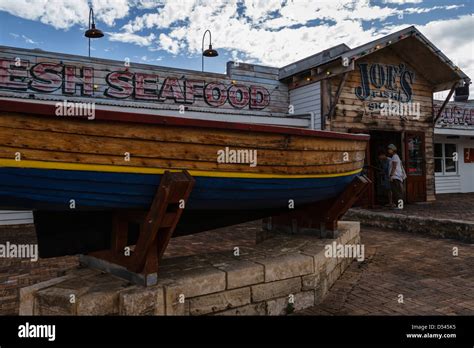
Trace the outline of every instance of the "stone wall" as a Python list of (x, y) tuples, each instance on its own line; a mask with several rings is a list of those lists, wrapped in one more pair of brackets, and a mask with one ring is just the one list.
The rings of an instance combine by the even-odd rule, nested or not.
[(474, 243), (474, 222), (470, 221), (464, 221), (449, 219), (436, 218), (425, 216), (406, 215), (387, 212), (376, 212), (369, 210), (352, 208), (345, 214), (344, 219), (353, 220), (358, 220), (362, 225), (381, 228), (397, 230), (405, 232), (421, 234), (437, 238), (456, 239), (468, 243)]
[(334, 242), (344, 245), (360, 243), (359, 222), (340, 222), (339, 227), (341, 234), (337, 239), (320, 239), (314, 236), (290, 235), (276, 235), (255, 246), (231, 250), (227, 252), (197, 255), (165, 259), (160, 270), (158, 284), (150, 287), (132, 285), (127, 281), (100, 271), (86, 268), (77, 269), (54, 281), (37, 284), (31, 287), (21, 289), (20, 315), (222, 315), (284, 315), (318, 304), (325, 296), (329, 289), (353, 260), (352, 258), (333, 258), (325, 256), (325, 246)]

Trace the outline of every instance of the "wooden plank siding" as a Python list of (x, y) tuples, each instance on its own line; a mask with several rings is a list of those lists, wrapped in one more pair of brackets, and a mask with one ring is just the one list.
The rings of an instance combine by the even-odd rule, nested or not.
[(438, 194), (447, 193), (457, 193), (462, 192), (461, 187), (461, 179), (460, 175), (436, 175), (435, 178), (436, 193)]
[[(349, 73), (336, 107), (334, 118), (325, 120), (327, 130), (345, 132), (360, 130), (362, 134), (371, 131), (393, 131), (404, 132), (408, 131), (423, 132), (425, 136), (425, 163), (427, 200), (434, 200), (435, 189), (433, 147), (433, 138), (434, 130), (432, 122), (433, 98), (433, 88), (423, 75), (413, 66), (409, 65), (392, 50), (381, 50), (357, 61), (355, 70)], [(361, 81), (358, 63), (397, 65), (403, 63), (409, 69), (415, 72), (415, 76), (412, 86), (413, 93), (411, 102), (420, 103), (420, 118), (409, 117), (405, 120), (397, 116), (389, 116), (381, 115), (380, 110), (374, 111), (369, 110), (369, 104), (373, 102), (388, 102), (386, 98), (375, 97), (364, 101), (358, 98), (355, 93), (355, 89), (361, 85)], [(330, 96), (333, 101), (341, 76), (329, 80), (325, 87), (327, 90), (322, 93)]]
[(289, 101), (290, 105), (293, 105), (295, 114), (301, 114), (313, 112), (314, 114), (314, 129), (321, 129), (321, 86), (320, 82), (316, 82), (302, 87), (293, 89), (289, 91)]

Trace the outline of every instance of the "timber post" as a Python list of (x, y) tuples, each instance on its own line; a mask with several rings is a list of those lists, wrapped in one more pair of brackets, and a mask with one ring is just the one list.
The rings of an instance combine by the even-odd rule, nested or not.
[[(113, 229), (111, 237), (111, 249), (91, 253), (81, 257), (81, 263), (109, 272), (115, 275), (146, 286), (156, 284), (159, 265), (170, 240), (183, 211), (182, 205), (186, 204), (195, 182), (194, 178), (186, 171), (178, 172), (172, 172), (166, 171), (162, 177), (150, 208), (147, 212), (119, 212), (115, 214), (113, 221)], [(138, 222), (140, 227), (138, 239), (132, 251), (128, 244), (128, 222)]]
[[(361, 196), (371, 183), (370, 179), (363, 174), (354, 178), (350, 184), (345, 189), (337, 198), (320, 202), (274, 216), (267, 220), (267, 226), (264, 227), (274, 232), (281, 233), (295, 234), (296, 233), (318, 235), (322, 238), (337, 238), (338, 234), (337, 223)], [(328, 205), (331, 208), (327, 209)]]

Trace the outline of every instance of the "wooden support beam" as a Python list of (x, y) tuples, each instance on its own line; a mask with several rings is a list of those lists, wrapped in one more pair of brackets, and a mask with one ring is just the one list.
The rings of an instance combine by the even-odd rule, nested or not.
[(435, 116), (433, 120), (433, 124), (436, 124), (437, 121), (441, 115), (450, 99), (452, 96), (455, 90), (458, 85), (458, 82), (457, 82), (453, 84), (449, 93), (447, 97), (444, 101), (442, 105), (438, 111), (437, 115)]
[(365, 176), (356, 176), (353, 180), (337, 198), (320, 202), (277, 215), (271, 218), (270, 229), (275, 232), (320, 234), (321, 238), (336, 238), (338, 234), (337, 229), (337, 223), (347, 211), (360, 197), (370, 185), (371, 181)]
[[(130, 271), (141, 275), (146, 279), (149, 274), (157, 274), (159, 265), (170, 240), (183, 211), (181, 205), (186, 204), (195, 182), (188, 172), (170, 172), (166, 171), (163, 175), (151, 206), (147, 212), (121, 212), (114, 215), (111, 249), (97, 252), (90, 253), (89, 255), (123, 267)], [(129, 255), (123, 253), (128, 241), (128, 222), (140, 222), (140, 233), (134, 249)]]
[(342, 75), (342, 76), (337, 89), (336, 92), (335, 97), (330, 107), (330, 109), (328, 113), (328, 118), (331, 119), (334, 115), (337, 103), (340, 96), (343, 88), (348, 76), (348, 72), (347, 72)]
[(359, 198), (369, 186), (371, 184), (371, 180), (364, 175), (354, 178), (350, 185), (336, 198), (325, 215), (325, 220), (324, 229), (329, 232), (329, 238), (336, 238), (335, 231), (337, 231), (337, 222), (352, 206)]
[(338, 61), (316, 68), (310, 70), (310, 82), (295, 75), (293, 76), (290, 84), (289, 85), (289, 90), (296, 88), (320, 81), (324, 81), (325, 79), (332, 78), (336, 76), (351, 72), (355, 69), (355, 65), (353, 60), (347, 67), (340, 64), (339, 59)]
[(113, 217), (113, 220), (111, 248), (115, 253), (123, 252), (125, 247), (127, 246), (128, 238), (128, 223), (124, 219), (119, 216), (121, 215), (116, 213)]

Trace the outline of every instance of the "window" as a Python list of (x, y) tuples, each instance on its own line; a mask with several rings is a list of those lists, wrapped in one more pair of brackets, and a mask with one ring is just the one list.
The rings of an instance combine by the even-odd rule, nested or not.
[(408, 174), (420, 176), (423, 175), (423, 163), (424, 165), (423, 158), (423, 137), (416, 135), (411, 135), (408, 139), (408, 149), (407, 170)]
[(457, 165), (456, 155), (457, 151), (457, 144), (441, 143), (435, 143), (434, 151), (435, 169), (435, 174), (448, 175), (452, 175), (457, 174), (458, 170)]

